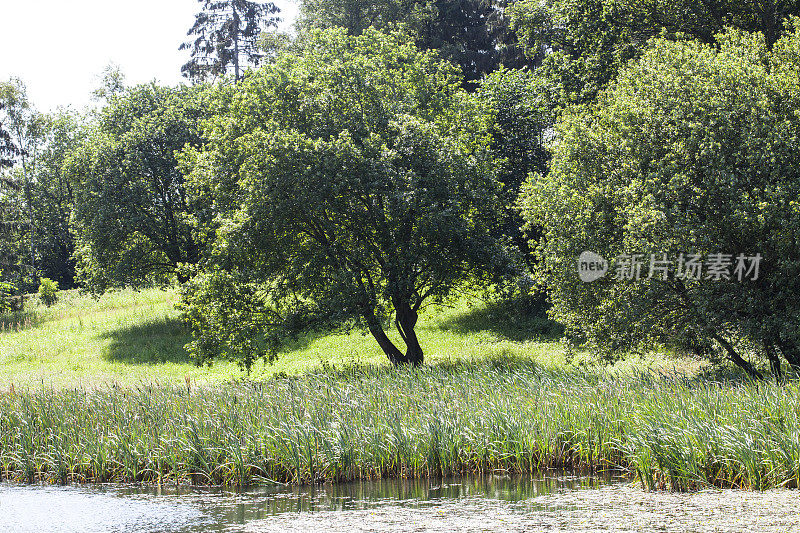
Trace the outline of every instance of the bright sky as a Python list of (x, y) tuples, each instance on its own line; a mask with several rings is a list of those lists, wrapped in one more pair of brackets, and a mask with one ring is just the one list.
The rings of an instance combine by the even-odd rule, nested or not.
[[(90, 92), (98, 86), (103, 69), (110, 63), (119, 64), (129, 84), (145, 82), (155, 79), (168, 85), (181, 82), (180, 68), (188, 58), (188, 52), (178, 50), (202, 5), (196, 0), (35, 0), (3, 1), (0, 10), (0, 81), (17, 76), (26, 84), (30, 99), (39, 110), (48, 111), (60, 105), (71, 105), (78, 110), (91, 102)], [(296, 15), (297, 6), (293, 0), (273, 0), (281, 10), (282, 28), (288, 30)]]

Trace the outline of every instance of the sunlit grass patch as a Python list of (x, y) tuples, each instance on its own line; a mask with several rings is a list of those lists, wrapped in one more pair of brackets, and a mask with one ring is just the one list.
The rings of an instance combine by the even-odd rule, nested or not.
[[(211, 367), (196, 367), (183, 347), (191, 338), (174, 304), (178, 301), (177, 290), (112, 291), (98, 299), (75, 291), (61, 291), (58, 303), (49, 308), (38, 303), (35, 297), (29, 299), (25, 312), (16, 316), (22, 322), (0, 332), (0, 388), (14, 384), (18, 387), (42, 384), (56, 386), (89, 386), (107, 383), (130, 385), (142, 382), (181, 383), (188, 376), (194, 383), (207, 384), (237, 378), (264, 379), (276, 373), (296, 374), (323, 367), (363, 364), (387, 365), (388, 361), (370, 335), (360, 331), (344, 333), (310, 332), (298, 340), (271, 365), (257, 363), (249, 377), (234, 361), (218, 361)], [(451, 307), (432, 307), (426, 310), (419, 322), (418, 331), (428, 362), (468, 359), (475, 360), (500, 356), (530, 358), (545, 363), (562, 364), (564, 350), (553, 333), (553, 325), (540, 316), (528, 318), (474, 298), (461, 300)]]

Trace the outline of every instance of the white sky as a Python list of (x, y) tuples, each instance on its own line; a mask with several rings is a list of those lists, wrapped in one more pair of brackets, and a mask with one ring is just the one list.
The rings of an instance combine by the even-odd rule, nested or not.
[[(201, 7), (197, 0), (0, 0), (0, 81), (17, 76), (26, 84), (31, 101), (40, 111), (47, 111), (59, 106), (71, 105), (78, 110), (91, 102), (90, 92), (98, 86), (102, 70), (111, 62), (119, 65), (130, 85), (155, 79), (164, 84), (176, 84), (183, 80), (179, 68), (187, 61), (189, 52), (178, 50)], [(288, 29), (298, 10), (294, 0), (273, 0), (281, 10), (282, 28)]]

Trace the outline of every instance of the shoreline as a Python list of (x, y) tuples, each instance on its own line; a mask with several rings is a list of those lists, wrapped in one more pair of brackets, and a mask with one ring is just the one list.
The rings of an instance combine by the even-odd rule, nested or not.
[(0, 396), (0, 470), (5, 479), (56, 481), (179, 483), (202, 485), (246, 486), (266, 482), (299, 485), (320, 481), (340, 482), (361, 479), (418, 478), (503, 472), (528, 475), (544, 471), (590, 472), (626, 468), (649, 490), (693, 491), (711, 486), (759, 490), (799, 485), (800, 446), (791, 438), (800, 431), (800, 384), (791, 382), (784, 386), (669, 376), (647, 372), (626, 376), (595, 372), (544, 369), (529, 362), (499, 361), (401, 370), (382, 367), (362, 367), (275, 378), (264, 382), (243, 382), (192, 389), (175, 386), (31, 391)]

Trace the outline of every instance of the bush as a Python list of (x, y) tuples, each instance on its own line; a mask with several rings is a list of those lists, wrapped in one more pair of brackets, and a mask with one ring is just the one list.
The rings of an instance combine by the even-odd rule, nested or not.
[(17, 295), (18, 291), (15, 285), (9, 282), (0, 281), (0, 313), (12, 312), (17, 310), (19, 297)]
[[(760, 375), (747, 360), (749, 355), (768, 359), (776, 374), (781, 374), (779, 353), (793, 366), (800, 368), (800, 244), (800, 113), (800, 35), (793, 31), (768, 50), (762, 35), (733, 31), (718, 36), (719, 48), (688, 42), (652, 41), (649, 51), (627, 69), (594, 106), (568, 110), (557, 126), (551, 173), (530, 178), (519, 202), (529, 226), (543, 229), (538, 276), (550, 289), (554, 318), (565, 323), (578, 339), (586, 340), (608, 356), (664, 342), (701, 355), (727, 358), (755, 377)], [(733, 254), (732, 275), (738, 254), (763, 256), (758, 279), (689, 279), (676, 274), (680, 254), (701, 254), (707, 262), (716, 254)], [(624, 254), (644, 254), (644, 277), (638, 281), (612, 279), (620, 262), (612, 263), (607, 276), (590, 283), (579, 281), (576, 260), (583, 251), (593, 251), (610, 261)], [(650, 255), (666, 253), (672, 266), (666, 276), (647, 277)]]
[(58, 283), (48, 278), (41, 278), (38, 292), (41, 302), (49, 307), (56, 303), (58, 299)]

